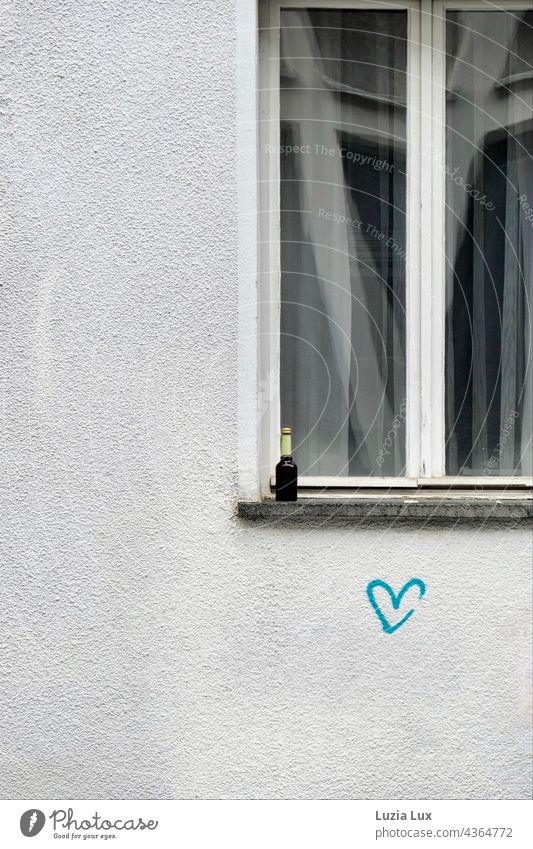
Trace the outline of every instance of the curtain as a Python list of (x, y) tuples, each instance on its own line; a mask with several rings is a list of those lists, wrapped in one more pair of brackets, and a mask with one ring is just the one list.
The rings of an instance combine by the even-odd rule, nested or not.
[(357, 476), (405, 475), (405, 201), (406, 13), (381, 11), (281, 10), (281, 64), (281, 426), (293, 426), (296, 458), (300, 475)]
[(447, 15), (447, 203), (446, 216), (447, 310), (446, 358), (447, 473), (470, 475), (532, 475), (532, 431), (531, 306), (533, 294), (533, 215), (527, 211), (533, 208), (533, 16), (532, 12), (454, 11)]

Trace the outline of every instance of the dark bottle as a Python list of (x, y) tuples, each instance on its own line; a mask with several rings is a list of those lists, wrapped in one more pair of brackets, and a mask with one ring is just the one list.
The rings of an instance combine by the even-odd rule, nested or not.
[(281, 458), (276, 467), (276, 482), (275, 489), (277, 501), (297, 501), (297, 467), (292, 457), (292, 428), (282, 428), (281, 433)]

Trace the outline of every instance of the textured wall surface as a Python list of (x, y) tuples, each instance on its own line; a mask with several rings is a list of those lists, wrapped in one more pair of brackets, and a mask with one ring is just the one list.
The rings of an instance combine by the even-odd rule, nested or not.
[[(234, 0), (96, 0), (90, 2), (2, 1), (4, 71), (0, 93), (0, 131), (4, 188), (0, 288), (0, 348), (1, 496), (0, 795), (5, 798), (382, 798), (527, 797), (531, 788), (528, 686), (531, 606), (531, 531), (488, 528), (260, 528), (236, 520), (238, 274)], [(367, 581), (380, 577), (399, 587), (414, 574), (427, 582), (427, 595), (408, 624), (391, 636), (382, 632), (364, 594)]]

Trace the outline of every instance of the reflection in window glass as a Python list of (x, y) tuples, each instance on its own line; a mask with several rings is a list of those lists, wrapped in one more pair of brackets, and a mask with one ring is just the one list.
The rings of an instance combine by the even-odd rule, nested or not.
[(281, 17), (281, 405), (282, 425), (294, 427), (295, 457), (301, 475), (405, 475), (405, 273), (406, 239), (405, 205), (407, 16), (405, 11), (282, 10)]
[(530, 365), (533, 274), (533, 11), (448, 11), (447, 18), (446, 241), (447, 281), (446, 369), (446, 453), (448, 474), (483, 475), (532, 475), (532, 370)]

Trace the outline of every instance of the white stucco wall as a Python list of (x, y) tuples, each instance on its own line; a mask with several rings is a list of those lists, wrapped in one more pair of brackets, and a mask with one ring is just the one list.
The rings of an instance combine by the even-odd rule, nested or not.
[[(238, 293), (253, 320), (253, 235), (253, 174), (253, 126), (246, 124), (254, 82), (250, 16), (254, 4), (227, 0), (94, 0), (75, 3), (56, 0), (0, 2), (6, 50), (0, 104), (2, 171), (7, 172), (0, 273), (1, 571), (0, 795), (5, 798), (400, 798), (524, 798), (531, 792), (528, 684), (531, 608), (531, 534), (529, 529), (458, 528), (258, 528), (235, 519), (238, 456), (247, 493), (254, 487), (254, 363), (241, 350), (239, 398)], [(364, 594), (367, 581), (380, 577), (398, 587), (415, 574), (427, 583), (427, 595), (407, 625), (392, 635), (383, 634)]]

